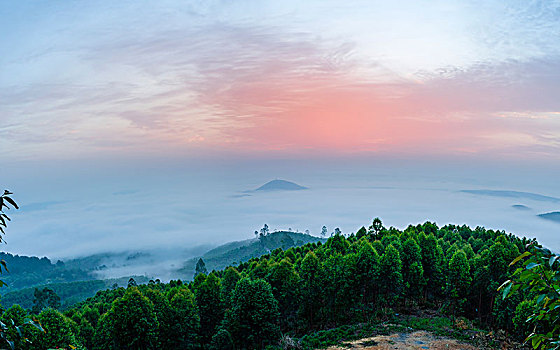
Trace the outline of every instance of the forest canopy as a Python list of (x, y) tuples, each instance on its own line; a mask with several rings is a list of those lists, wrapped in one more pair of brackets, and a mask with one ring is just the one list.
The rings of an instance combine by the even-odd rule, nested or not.
[[(485, 329), (501, 329), (521, 341), (536, 329), (548, 329), (551, 320), (536, 317), (524, 322), (542, 303), (537, 292), (515, 293), (521, 286), (508, 289), (508, 299), (497, 289), (525, 264), (525, 260), (514, 258), (541, 254), (536, 241), (480, 227), (448, 225), (440, 227), (431, 222), (408, 227), (404, 230), (385, 228), (377, 218), (368, 228), (364, 227), (351, 235), (334, 234), (325, 243), (315, 242), (285, 250), (278, 248), (269, 253), (221, 270), (208, 272), (200, 258), (194, 281), (171, 280), (168, 284), (153, 280), (146, 284), (129, 283), (128, 288), (114, 288), (98, 292), (95, 296), (62, 311), (48, 307), (42, 310), (25, 310), (16, 305), (7, 310), (5, 314), (17, 314), (26, 317), (33, 312), (45, 324), (46, 334), (33, 329), (28, 336), (32, 342), (23, 346), (28, 349), (42, 349), (46, 347), (70, 347), (93, 349), (160, 349), (164, 348), (199, 349), (253, 349), (276, 348), (288, 338), (302, 348), (316, 348), (326, 344), (312, 336), (326, 330), (353, 324), (372, 325), (381, 322), (391, 315), (419, 310), (434, 310), (452, 320), (464, 319)], [(49, 329), (62, 329), (56, 336), (48, 335)], [(555, 259), (551, 266), (558, 267)]]

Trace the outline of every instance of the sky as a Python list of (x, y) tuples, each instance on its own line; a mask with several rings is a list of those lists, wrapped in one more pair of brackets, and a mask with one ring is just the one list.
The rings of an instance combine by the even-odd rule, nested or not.
[(6, 159), (68, 159), (111, 156), (207, 156), (233, 153), (251, 157), (269, 152), (277, 155), (302, 156), (364, 154), (419, 156), (458, 156), (481, 153), (491, 158), (514, 158), (558, 160), (560, 140), (560, 41), (560, 3), (556, 1), (408, 1), (391, 3), (386, 1), (238, 1), (176, 1), (138, 2), (21, 1), (0, 3), (0, 116), (2, 120), (0, 146)]
[[(535, 214), (560, 208), (530, 203), (536, 210), (524, 225), (518, 213), (508, 211), (512, 203), (481, 197), (476, 203), (456, 191), (482, 188), (525, 191), (560, 197), (557, 181), (560, 152), (560, 1), (261, 1), (162, 1), (16, 1), (0, 3), (0, 184), (16, 193), (25, 205), (10, 228), (9, 251), (62, 257), (111, 249), (165, 245), (177, 239), (200, 244), (244, 237), (266, 221), (281, 227), (312, 228), (329, 219), (349, 232), (381, 213), (400, 226), (426, 219), (483, 224), (549, 239), (547, 244), (560, 247), (560, 240), (551, 239), (555, 225), (534, 218)], [(311, 192), (296, 218), (284, 212), (294, 199), (263, 200), (254, 196), (242, 198), (234, 195), (279, 177), (330, 192)], [(418, 205), (417, 191), (430, 189), (422, 197), (438, 198), (439, 206)], [(489, 220), (488, 202), (509, 213)], [(394, 188), (399, 193), (372, 193), (358, 188)], [(321, 207), (324, 198), (331, 198), (337, 205)], [(451, 213), (449, 203), (466, 203)], [(387, 205), (367, 200), (378, 195)], [(227, 221), (227, 235), (216, 222)], [(173, 232), (159, 237), (153, 233), (161, 231)], [(437, 197), (442, 190), (455, 195)], [(154, 209), (154, 218), (143, 212)], [(342, 187), (348, 191), (335, 196)]]

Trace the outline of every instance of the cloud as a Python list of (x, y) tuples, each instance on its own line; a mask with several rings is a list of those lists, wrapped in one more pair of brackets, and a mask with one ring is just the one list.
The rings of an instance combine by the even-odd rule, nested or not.
[[(453, 28), (461, 47), (480, 51), (480, 56), (454, 60), (434, 70), (422, 62), (412, 71), (398, 68), (406, 52), (389, 45), (386, 51), (374, 44), (385, 31), (370, 34), (372, 43), (365, 42), (363, 30), (375, 28), (391, 19), (397, 24), (396, 33), (405, 30), (440, 63), (450, 59), (438, 60), (436, 47), (452, 54), (449, 38), (436, 36), (441, 42), (426, 43), (426, 38), (412, 34), (408, 15), (382, 5), (378, 10), (392, 15), (373, 26), (356, 11), (342, 11), (339, 33), (354, 33), (338, 37), (317, 32), (325, 24), (319, 18), (332, 18), (328, 3), (314, 15), (306, 6), (299, 13), (292, 5), (253, 9), (263, 12), (270, 23), (258, 19), (250, 20), (240, 9), (249, 10), (249, 5), (228, 6), (217, 3), (179, 8), (169, 5), (158, 7), (152, 15), (149, 10), (125, 3), (98, 17), (79, 12), (74, 32), (59, 24), (49, 22), (49, 31), (60, 33), (50, 46), (28, 52), (25, 66), (47, 68), (45, 77), (23, 75), (20, 85), (0, 85), (0, 106), (4, 125), (0, 147), (19, 157), (33, 157), (148, 154), (191, 155), (215, 152), (328, 153), (381, 152), (415, 154), (455, 154), (491, 152), (531, 156), (536, 152), (553, 157), (557, 153), (559, 128), (557, 122), (560, 64), (557, 46), (542, 36), (541, 26), (553, 34), (558, 30), (553, 9), (544, 4), (508, 6), (506, 11), (497, 3), (435, 7), (433, 16), (448, 13), (453, 19), (463, 14), (459, 26)], [(511, 47), (531, 48), (536, 42), (541, 51), (528, 51), (523, 57)], [(419, 33), (435, 33), (437, 28), (415, 22)], [(69, 21), (76, 9), (57, 9), (57, 14)], [(494, 27), (484, 15), (479, 19), (475, 14), (501, 14)], [(407, 52), (421, 61), (421, 50), (413, 46)], [(513, 27), (517, 28), (510, 43), (504, 33)], [(170, 11), (174, 15), (164, 24), (159, 16)], [(437, 24), (450, 30), (451, 24), (441, 17)], [(536, 113), (547, 114), (545, 119), (523, 118)], [(138, 18), (121, 16), (134, 9), (138, 11)], [(354, 28), (348, 20), (353, 18), (358, 22)], [(469, 38), (476, 41), (476, 45), (467, 44)], [(495, 53), (483, 48), (496, 47)], [(296, 15), (290, 22), (287, 14)]]
[[(516, 62), (477, 65), (466, 69), (448, 69), (442, 74), (424, 76), (418, 81), (393, 78), (394, 82), (364, 82), (354, 76), (361, 69), (358, 64), (344, 66), (326, 75), (310, 69), (298, 70), (299, 65), (295, 65), (287, 72), (299, 72), (295, 75), (268, 73), (250, 69), (244, 77), (237, 76), (234, 84), (215, 87), (208, 97), (231, 115), (250, 116), (245, 127), (222, 130), (229, 140), (239, 143), (242, 147), (292, 151), (298, 150), (368, 152), (442, 153), (446, 154), (494, 151), (511, 153), (508, 148), (516, 148), (516, 155), (524, 154), (522, 147), (539, 145), (549, 156), (557, 154), (557, 139), (560, 134), (560, 127), (556, 111), (560, 111), (560, 103), (557, 98), (559, 91), (560, 60), (555, 58), (548, 61)], [(225, 76), (216, 79), (209, 85), (228, 80), (228, 72), (222, 72)], [(516, 120), (500, 118), (505, 115), (517, 115)], [(542, 118), (536, 120), (533, 116), (540, 113)]]

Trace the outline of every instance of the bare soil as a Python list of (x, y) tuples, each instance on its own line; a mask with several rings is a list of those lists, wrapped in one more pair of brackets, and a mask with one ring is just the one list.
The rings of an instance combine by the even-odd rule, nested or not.
[(412, 333), (397, 333), (386, 336), (378, 336), (366, 338), (346, 343), (342, 346), (329, 347), (328, 350), (357, 349), (368, 350), (390, 350), (399, 349), (424, 350), (422, 349), (447, 350), (477, 350), (477, 348), (471, 345), (459, 342), (449, 338), (437, 337), (426, 331), (417, 331)]

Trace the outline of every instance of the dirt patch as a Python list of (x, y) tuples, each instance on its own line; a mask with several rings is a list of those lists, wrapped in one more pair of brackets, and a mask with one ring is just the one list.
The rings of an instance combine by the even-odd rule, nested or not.
[(441, 350), (445, 349), (448, 350), (477, 350), (477, 348), (471, 345), (458, 342), (457, 340), (433, 336), (431, 333), (424, 331), (418, 331), (411, 333), (397, 333), (386, 336), (378, 336), (367, 338), (345, 343), (341, 346), (330, 347), (328, 350), (354, 349), (371, 350), (399, 350), (403, 349), (420, 350), (428, 349)]

